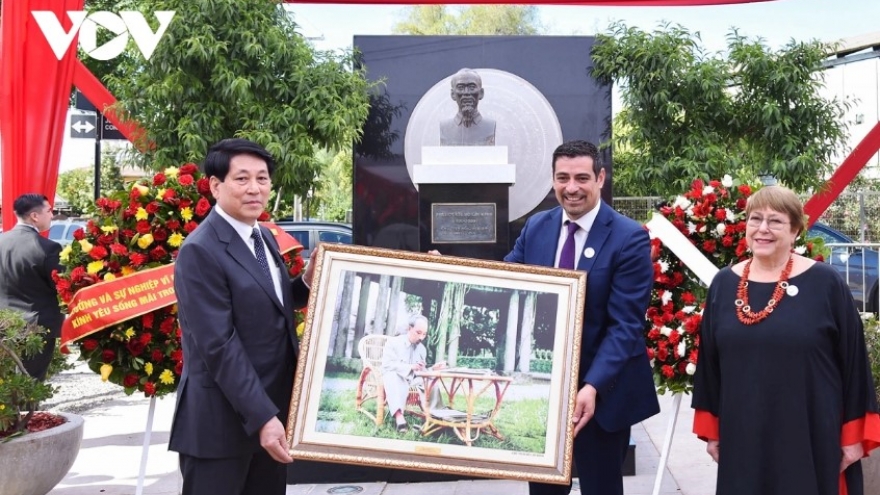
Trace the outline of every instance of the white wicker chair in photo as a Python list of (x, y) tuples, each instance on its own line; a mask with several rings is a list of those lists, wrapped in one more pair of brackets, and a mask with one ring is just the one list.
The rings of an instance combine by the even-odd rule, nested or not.
[[(386, 403), (385, 392), (382, 377), (382, 357), (386, 341), (389, 336), (378, 334), (370, 334), (361, 338), (358, 344), (358, 351), (363, 364), (363, 368), (358, 383), (356, 394), (356, 410), (371, 418), (378, 427), (383, 423), (386, 412)], [(424, 417), (422, 409), (419, 390), (411, 386), (407, 399), (406, 412), (420, 417)], [(376, 405), (371, 405), (374, 401)]]

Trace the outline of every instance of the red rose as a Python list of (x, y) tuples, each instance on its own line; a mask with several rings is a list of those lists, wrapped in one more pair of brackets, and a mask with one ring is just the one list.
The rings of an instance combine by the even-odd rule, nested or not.
[(105, 246), (108, 246), (112, 244), (115, 240), (115, 239), (114, 235), (110, 234), (103, 234), (105, 235), (100, 235), (97, 239), (98, 244)]
[(658, 343), (658, 350), (656, 356), (656, 358), (662, 362), (662, 361), (666, 361), (668, 357), (668, 351), (666, 347), (665, 346), (665, 342), (662, 341)]
[(654, 351), (652, 348), (648, 347), (647, 348), (647, 354), (649, 358), (650, 359), (654, 359)]
[(150, 313), (144, 314), (142, 317), (142, 326), (146, 329), (151, 329), (153, 326), (154, 320), (154, 316), (152, 312)]
[(137, 233), (133, 230), (129, 229), (124, 229), (122, 232), (122, 237), (125, 239), (130, 239), (134, 237)]
[[(70, 289), (71, 285), (70, 281), (62, 278), (54, 277), (57, 290), (60, 291), (65, 291)], [(55, 273), (53, 271), (53, 276)]]
[(198, 223), (197, 223), (193, 221), (190, 221), (185, 224), (183, 228), (186, 233), (191, 233), (198, 227)]
[(661, 373), (667, 378), (672, 378), (674, 375), (674, 369), (669, 365), (663, 365), (661, 369)]
[(186, 174), (182, 174), (178, 176), (178, 181), (180, 185), (185, 186), (189, 186), (193, 184), (194, 182), (192, 175)]
[(146, 205), (145, 209), (149, 214), (154, 215), (158, 212), (160, 208), (160, 204), (156, 201), (152, 201)]
[(86, 274), (85, 268), (81, 266), (76, 266), (71, 270), (70, 277), (72, 283), (76, 284), (82, 281), (82, 280)]
[(681, 296), (682, 302), (688, 305), (694, 304), (696, 301), (696, 297), (690, 292), (684, 292)]
[(196, 186), (199, 193), (204, 196), (211, 196), (210, 182), (208, 178), (202, 177), (197, 181)]
[(105, 363), (109, 363), (113, 362), (116, 356), (116, 352), (111, 349), (106, 349), (102, 351), (102, 361)]
[(139, 220), (135, 226), (137, 233), (142, 234), (146, 234), (152, 232), (152, 226), (148, 221), (144, 220)]
[(269, 220), (270, 216), (268, 212), (264, 210), (259, 216), (257, 220), (260, 222), (264, 222)]
[(163, 185), (166, 181), (166, 176), (162, 173), (156, 173), (153, 178), (153, 185), (155, 186), (159, 186)]
[(198, 166), (193, 163), (189, 163), (182, 165), (179, 169), (179, 174), (187, 174), (192, 175), (198, 172)]
[(678, 332), (673, 330), (670, 334), (668, 338), (671, 345), (676, 346), (680, 341), (681, 337), (679, 333)]
[(156, 228), (153, 232), (154, 241), (158, 242), (162, 242), (166, 241), (168, 237), (168, 231), (162, 228)]
[(154, 349), (151, 354), (151, 361), (156, 362), (156, 363), (161, 362), (164, 358), (164, 354), (161, 350), (157, 349)]
[(125, 256), (128, 254), (128, 250), (126, 246), (122, 244), (118, 243), (113, 243), (111, 246), (111, 252), (115, 255), (121, 256)]
[(81, 344), (84, 350), (88, 352), (94, 351), (98, 347), (99, 343), (96, 339), (89, 338), (83, 340)]
[(126, 347), (132, 355), (136, 357), (141, 355), (145, 349), (145, 345), (141, 341), (137, 339), (132, 339), (127, 342)]
[(203, 197), (198, 200), (198, 201), (195, 207), (195, 211), (196, 215), (202, 217), (206, 215), (210, 210), (211, 206), (208, 200)]
[(716, 242), (713, 240), (708, 240), (703, 242), (703, 250), (708, 253), (714, 253), (716, 250)]
[(181, 209), (186, 207), (190, 207), (191, 206), (193, 202), (191, 199), (185, 198), (181, 198), (179, 201), (178, 205)]
[(96, 245), (91, 250), (89, 253), (90, 257), (95, 260), (101, 260), (105, 258), (108, 254), (107, 250), (104, 246)]
[(138, 383), (138, 376), (134, 374), (127, 374), (123, 379), (123, 386), (126, 388), (130, 388), (135, 387)]
[(740, 185), (738, 189), (743, 196), (749, 196), (752, 192), (750, 186), (743, 184), (744, 185)]
[(182, 362), (183, 358), (183, 354), (182, 350), (178, 349), (172, 351), (170, 355), (171, 359), (176, 362)]
[(174, 189), (169, 188), (164, 191), (162, 198), (163, 201), (167, 203), (176, 198), (176, 193)]
[(183, 363), (182, 361), (178, 361), (175, 365), (174, 369), (174, 373), (177, 375), (182, 375)]
[(132, 200), (136, 199), (140, 196), (140, 192), (138, 188), (134, 187), (133, 186), (129, 193), (129, 198)]
[(160, 261), (165, 258), (168, 254), (165, 248), (161, 246), (158, 246), (150, 251), (150, 258), (155, 261)]
[(73, 232), (73, 236), (75, 240), (79, 241), (84, 239), (85, 237), (85, 233), (83, 229), (84, 228), (78, 228)]
[(721, 208), (720, 208), (715, 211), (714, 215), (717, 220), (722, 222), (726, 220), (727, 213), (725, 209)]
[(174, 330), (175, 324), (175, 320), (172, 316), (163, 320), (160, 324), (160, 330), (163, 334), (168, 335)]
[(661, 335), (660, 331), (656, 328), (652, 328), (649, 332), (647, 337), (651, 340), (655, 341), (659, 339)]
[(179, 221), (177, 220), (170, 220), (168, 221), (167, 221), (165, 226), (169, 231), (173, 232), (179, 230), (181, 225)]
[(152, 334), (148, 332), (146, 332), (140, 335), (138, 340), (145, 345), (151, 342), (152, 340)]
[(147, 396), (151, 396), (155, 395), (156, 391), (156, 386), (153, 382), (149, 381), (147, 381), (144, 385), (144, 391)]

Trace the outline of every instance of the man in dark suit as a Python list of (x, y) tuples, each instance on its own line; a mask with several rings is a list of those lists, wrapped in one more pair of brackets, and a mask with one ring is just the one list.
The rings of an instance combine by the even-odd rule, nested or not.
[[(650, 301), (653, 278), (649, 236), (641, 225), (615, 211), (600, 199), (605, 176), (596, 145), (583, 141), (573, 141), (561, 144), (553, 153), (553, 187), (560, 207), (533, 215), (526, 223), (512, 251), (504, 261), (582, 270), (588, 272), (586, 301), (580, 362), (580, 385), (573, 417), (575, 461), (582, 495), (623, 495), (622, 466), (628, 448), (631, 426), (659, 412), (659, 406), (644, 342), (645, 314)], [(571, 486), (530, 483), (530, 495), (568, 494)]]
[(280, 495), (285, 493), (286, 463), (290, 463), (284, 428), (288, 413), (298, 349), (293, 310), (306, 304), (312, 275), (311, 263), (301, 279), (289, 280), (277, 243), (269, 231), (256, 223), (268, 200), (275, 163), (269, 153), (256, 143), (241, 139), (226, 139), (210, 147), (203, 166), (217, 204), (197, 229), (185, 240), (175, 264), (174, 282), (179, 308), (184, 363), (168, 448), (179, 453), (184, 495)]
[(0, 309), (16, 309), (36, 316), (37, 323), (50, 331), (44, 335), (45, 344), (42, 352), (22, 360), (28, 373), (39, 380), (44, 380), (54, 352), (56, 340), (59, 336), (64, 317), (60, 309), (56, 288), (51, 275), (54, 270), (63, 270), (58, 261), (61, 247), (58, 243), (43, 237), (39, 234), (49, 229), (53, 216), (51, 207), (45, 195), (30, 193), (19, 196), (13, 203), (13, 208), (18, 220), (16, 226), (0, 235)]

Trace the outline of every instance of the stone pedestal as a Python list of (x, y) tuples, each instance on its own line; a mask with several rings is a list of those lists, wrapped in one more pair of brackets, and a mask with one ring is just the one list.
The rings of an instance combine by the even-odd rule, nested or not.
[(424, 146), (422, 150), (422, 164), (414, 165), (413, 180), (419, 187), (419, 217), (420, 251), (424, 252), (435, 249), (445, 255), (449, 255), (492, 260), (499, 260), (510, 251), (509, 240), (509, 188), (515, 181), (515, 165), (507, 162), (507, 148), (503, 146)]

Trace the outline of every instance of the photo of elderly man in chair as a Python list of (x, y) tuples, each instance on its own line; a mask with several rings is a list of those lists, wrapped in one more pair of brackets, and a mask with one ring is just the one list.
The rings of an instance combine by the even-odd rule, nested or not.
[[(408, 397), (413, 389), (417, 390), (421, 401), (425, 401), (424, 380), (415, 374), (427, 370), (439, 370), (447, 367), (445, 362), (436, 363), (430, 367), (426, 367), (427, 350), (421, 342), (427, 337), (428, 320), (425, 316), (418, 314), (410, 318), (406, 332), (388, 339), (385, 344), (382, 356), (382, 377), (388, 409), (394, 419), (398, 432), (405, 433), (409, 428), (404, 415)], [(439, 388), (431, 388), (429, 403), (430, 410), (435, 411), (444, 408)]]

